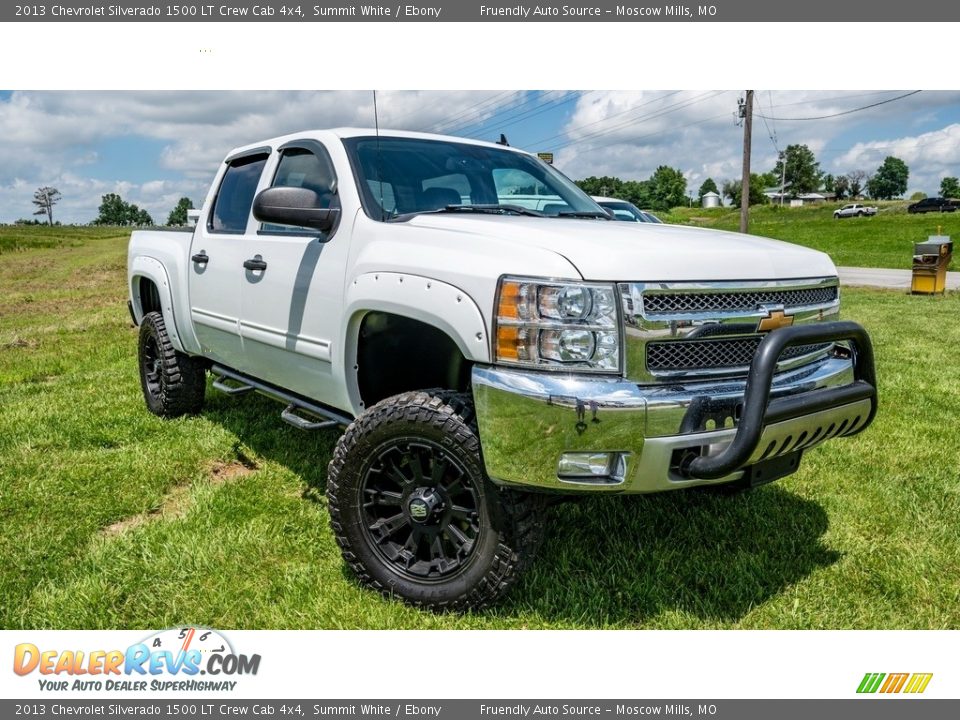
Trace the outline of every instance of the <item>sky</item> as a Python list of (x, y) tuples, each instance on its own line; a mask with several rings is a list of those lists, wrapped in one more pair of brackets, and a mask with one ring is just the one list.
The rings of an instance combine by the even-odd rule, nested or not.
[[(299, 130), (339, 126), (374, 127), (374, 94), (364, 91), (0, 91), (0, 223), (33, 217), (33, 191), (42, 186), (54, 186), (63, 194), (53, 218), (68, 224), (93, 221), (103, 194), (114, 192), (145, 209), (161, 224), (182, 196), (200, 205), (218, 164), (232, 147)], [(629, 91), (383, 91), (376, 94), (380, 127), (442, 133), (494, 141), (504, 133), (511, 145), (531, 151), (553, 151), (556, 166), (573, 179), (610, 174), (625, 179), (647, 179), (660, 164), (682, 170), (693, 195), (708, 176), (718, 183), (741, 176), (742, 130), (734, 121), (742, 90)], [(942, 176), (960, 176), (960, 91), (925, 91), (887, 103), (910, 90), (755, 91), (753, 171), (772, 171), (778, 152), (791, 144), (806, 144), (814, 151), (822, 171), (837, 175), (860, 169), (872, 174), (888, 154), (904, 159), (910, 170), (908, 195), (916, 191), (936, 195)]]

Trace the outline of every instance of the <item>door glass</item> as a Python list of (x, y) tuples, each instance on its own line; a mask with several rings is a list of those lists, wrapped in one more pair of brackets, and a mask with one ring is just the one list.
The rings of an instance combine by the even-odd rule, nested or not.
[(210, 221), (209, 228), (212, 232), (229, 233), (244, 233), (258, 182), (267, 160), (267, 154), (239, 158), (232, 162), (225, 173), (216, 198)]

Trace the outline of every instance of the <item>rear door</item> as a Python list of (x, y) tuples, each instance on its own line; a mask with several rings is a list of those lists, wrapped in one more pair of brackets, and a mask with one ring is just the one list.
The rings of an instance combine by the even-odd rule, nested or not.
[[(348, 250), (348, 232), (335, 228), (325, 233), (305, 228), (257, 223), (243, 239), (245, 257), (259, 260), (263, 269), (242, 272), (240, 330), (244, 344), (245, 360), (254, 376), (308, 397), (327, 403), (340, 395), (332, 378), (332, 349), (341, 320), (344, 276)], [(325, 207), (340, 208), (336, 175), (327, 150), (316, 140), (305, 139), (289, 142), (279, 148), (277, 158), (268, 170), (272, 177), (263, 187), (287, 186), (308, 188), (316, 192)]]
[(189, 281), (191, 316), (203, 354), (221, 363), (239, 370), (247, 370), (239, 322), (241, 306), (240, 288), (244, 277), (245, 247), (243, 240), (252, 222), (251, 209), (253, 199), (269, 157), (269, 148), (262, 148), (229, 157), (204, 222), (196, 228), (192, 242)]

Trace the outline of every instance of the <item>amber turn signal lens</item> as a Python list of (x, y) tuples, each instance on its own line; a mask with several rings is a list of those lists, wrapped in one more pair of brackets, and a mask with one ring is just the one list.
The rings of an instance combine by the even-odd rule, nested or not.
[(497, 328), (497, 359), (518, 360), (519, 328), (515, 327), (506, 326)]
[(499, 318), (511, 319), (515, 319), (519, 318), (519, 304), (521, 296), (520, 289), (520, 283), (507, 281), (502, 283), (500, 291), (498, 311)]

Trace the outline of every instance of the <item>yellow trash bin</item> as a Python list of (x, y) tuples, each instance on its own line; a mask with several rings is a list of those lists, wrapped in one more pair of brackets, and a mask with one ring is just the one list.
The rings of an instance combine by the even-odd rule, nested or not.
[(930, 236), (925, 243), (916, 243), (914, 248), (911, 292), (915, 294), (930, 294), (943, 293), (946, 288), (946, 271), (951, 261), (953, 244), (949, 236)]

